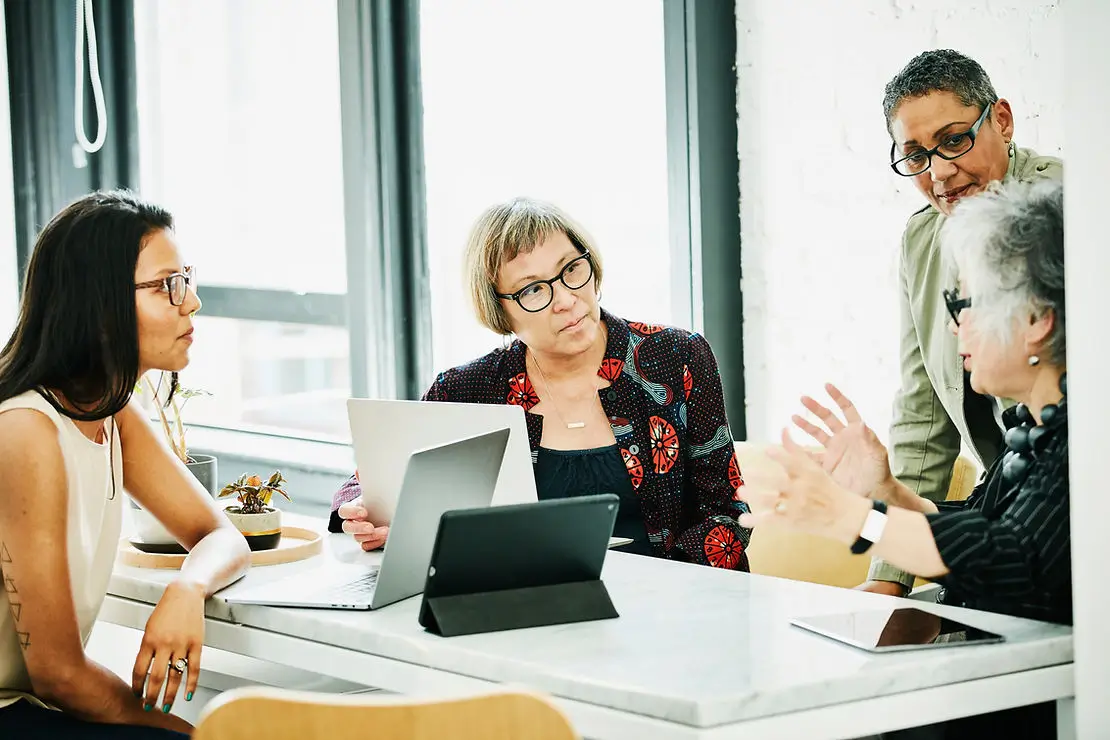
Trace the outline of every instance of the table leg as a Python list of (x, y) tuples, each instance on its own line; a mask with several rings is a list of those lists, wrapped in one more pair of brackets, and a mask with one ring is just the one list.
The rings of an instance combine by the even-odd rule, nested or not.
[(1076, 736), (1075, 711), (1075, 700), (1073, 696), (1066, 698), (1062, 698), (1056, 701), (1056, 712), (1057, 734), (1058, 740), (1075, 740)]

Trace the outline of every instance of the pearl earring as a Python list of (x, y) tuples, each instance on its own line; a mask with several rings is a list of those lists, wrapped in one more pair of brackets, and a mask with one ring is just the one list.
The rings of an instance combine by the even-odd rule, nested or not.
[(1029, 366), (1037, 366), (1040, 361), (1040, 357), (1034, 354), (1029, 356), (1028, 361)]

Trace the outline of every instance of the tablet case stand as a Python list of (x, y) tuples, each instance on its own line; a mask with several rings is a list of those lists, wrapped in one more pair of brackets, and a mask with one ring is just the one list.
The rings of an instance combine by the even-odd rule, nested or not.
[(549, 585), (445, 596), (427, 597), (426, 602), (431, 618), (425, 628), (432, 633), (447, 637), (532, 627), (615, 618), (619, 616), (602, 581), (598, 579)]

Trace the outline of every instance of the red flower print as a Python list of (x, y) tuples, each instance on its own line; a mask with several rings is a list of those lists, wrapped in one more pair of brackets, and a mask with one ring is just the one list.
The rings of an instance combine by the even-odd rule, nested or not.
[(614, 358), (607, 358), (602, 362), (597, 375), (610, 382), (615, 382), (623, 370), (624, 364), (622, 360)]
[(685, 393), (685, 398), (688, 400), (693, 387), (693, 379), (691, 374), (687, 365), (683, 365), (683, 385)]
[(643, 481), (643, 465), (637, 456), (631, 454), (628, 449), (621, 448), (621, 454), (634, 489), (638, 489)]
[(651, 452), (655, 473), (664, 474), (670, 471), (678, 458), (679, 445), (677, 434), (673, 426), (663, 418), (653, 415), (649, 420), (649, 435), (651, 442)]
[(737, 539), (733, 530), (725, 525), (716, 525), (707, 535), (704, 541), (704, 552), (710, 565), (717, 568), (734, 569), (740, 562), (743, 552), (743, 546)]
[(735, 452), (733, 452), (728, 467), (728, 480), (734, 491), (738, 491), (740, 487), (744, 485), (744, 481), (741, 473), (739, 469), (737, 457)]
[(509, 391), (506, 401), (509, 404), (522, 406), (525, 411), (528, 411), (540, 402), (537, 394), (526, 373), (522, 372), (509, 380)]
[(641, 322), (628, 322), (628, 325), (631, 330), (642, 336), (648, 336), (663, 331), (663, 326), (646, 324)]

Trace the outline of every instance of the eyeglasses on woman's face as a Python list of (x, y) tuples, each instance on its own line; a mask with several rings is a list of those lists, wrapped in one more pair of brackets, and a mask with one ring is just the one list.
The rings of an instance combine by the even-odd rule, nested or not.
[(986, 106), (972, 126), (967, 131), (945, 134), (938, 145), (931, 149), (918, 149), (899, 159), (895, 160), (897, 145), (892, 142), (891, 153), (891, 167), (898, 174), (905, 177), (913, 177), (928, 171), (931, 167), (933, 155), (949, 161), (957, 159), (968, 153), (974, 146), (979, 131), (988, 114), (993, 107), (993, 103)]
[(181, 306), (187, 297), (189, 286), (196, 287), (196, 272), (194, 267), (186, 265), (180, 273), (174, 273), (166, 277), (153, 280), (135, 283), (135, 289), (160, 288), (166, 293), (172, 306)]
[(494, 293), (499, 299), (514, 300), (524, 310), (531, 313), (543, 311), (551, 304), (554, 294), (554, 283), (561, 282), (570, 290), (579, 290), (593, 278), (593, 267), (588, 250), (566, 264), (556, 276), (550, 279), (531, 282), (516, 292), (509, 294)]
[(960, 321), (960, 315), (963, 310), (971, 307), (973, 300), (969, 297), (960, 298), (958, 290), (943, 289), (943, 294), (947, 309), (955, 325), (959, 327)]

